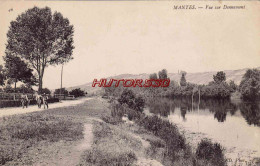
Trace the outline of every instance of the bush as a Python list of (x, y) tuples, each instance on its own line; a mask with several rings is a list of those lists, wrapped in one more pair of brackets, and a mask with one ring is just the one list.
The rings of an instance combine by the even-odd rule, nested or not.
[(142, 126), (149, 131), (153, 132), (155, 136), (157, 136), (166, 142), (166, 146), (168, 147), (168, 153), (170, 153), (173, 155), (174, 155), (178, 152), (187, 148), (187, 146), (185, 142), (185, 138), (180, 134), (176, 126), (167, 121), (162, 120), (160, 117), (153, 115), (155, 116), (146, 116), (146, 117), (139, 120), (138, 123), (138, 124)]
[(128, 105), (128, 107), (137, 111), (138, 111), (142, 112), (144, 107), (145, 103), (144, 99), (141, 96), (137, 97), (136, 97), (133, 91), (128, 89), (125, 89), (122, 93), (119, 99), (118, 100), (120, 104), (124, 104)]
[(73, 96), (77, 98), (78, 97), (85, 96), (85, 92), (80, 89), (81, 88), (77, 88), (72, 90), (68, 93), (71, 95), (75, 95)]
[(55, 89), (54, 94), (59, 94), (68, 95), (68, 91), (64, 88), (59, 89), (61, 88), (57, 89)]
[(200, 159), (206, 160), (212, 163), (213, 165), (218, 166), (222, 166), (226, 165), (225, 158), (224, 159), (223, 149), (219, 143), (213, 143), (209, 140), (207, 139), (203, 139), (198, 145), (196, 152), (196, 156), (199, 160)]
[(42, 94), (46, 93), (44, 94), (51, 94), (51, 91), (47, 88), (43, 88), (41, 92)]
[(251, 70), (250, 68), (245, 74), (243, 77), (241, 82), (239, 86), (239, 90), (241, 93), (243, 98), (249, 100), (251, 100), (260, 99), (260, 70), (256, 69)]

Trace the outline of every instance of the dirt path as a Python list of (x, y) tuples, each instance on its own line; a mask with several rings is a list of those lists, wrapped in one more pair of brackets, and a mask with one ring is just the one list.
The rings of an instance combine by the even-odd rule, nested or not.
[(79, 164), (80, 162), (80, 158), (82, 154), (85, 150), (87, 150), (92, 147), (91, 146), (93, 141), (92, 124), (84, 124), (84, 139), (80, 141), (81, 142), (70, 150), (72, 151), (68, 154), (63, 156), (61, 160), (60, 160), (54, 165), (65, 166), (75, 166)]
[[(34, 106), (30, 106), (27, 108), (18, 107), (12, 108), (1, 108), (0, 111), (0, 117), (12, 115), (19, 114), (21, 114), (33, 112), (47, 110), (43, 108), (43, 107), (39, 109), (37, 105), (32, 105)], [(94, 99), (92, 98), (81, 98), (83, 99), (76, 100), (62, 101), (58, 103), (55, 103), (49, 104), (49, 109), (56, 108), (71, 106), (77, 105), (82, 103), (88, 100)]]
[(79, 164), (80, 162), (81, 156), (84, 151), (90, 149), (93, 141), (92, 124), (90, 123), (85, 123), (84, 126), (84, 137), (82, 140), (68, 144), (68, 142), (61, 142), (63, 141), (54, 144), (52, 148), (48, 147), (47, 149), (46, 147), (46, 151), (43, 149), (40, 154), (33, 152), (35, 156), (33, 160), (37, 160), (37, 162), (32, 164), (38, 166), (75, 166)]

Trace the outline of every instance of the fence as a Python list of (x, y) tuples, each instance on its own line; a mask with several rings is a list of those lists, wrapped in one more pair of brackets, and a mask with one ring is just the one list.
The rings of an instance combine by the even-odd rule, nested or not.
[[(21, 100), (21, 97), (22, 93), (0, 93), (0, 100)], [(30, 100), (34, 98), (33, 94), (29, 93), (26, 93), (26, 94), (28, 98), (29, 100), (30, 98)]]
[(57, 98), (61, 100), (71, 100), (75, 99), (75, 96), (73, 95), (57, 94), (54, 94), (54, 98)]
[[(8, 101), (13, 100), (11, 101), (21, 100), (22, 93), (0, 93), (0, 99), (1, 101), (6, 100), (10, 100)], [(58, 94), (54, 94), (54, 96), (49, 95), (49, 98), (57, 98), (61, 100), (71, 100), (75, 99), (75, 96), (73, 95)], [(25, 93), (27, 96), (29, 100), (31, 100), (35, 99), (34, 94), (30, 93)]]

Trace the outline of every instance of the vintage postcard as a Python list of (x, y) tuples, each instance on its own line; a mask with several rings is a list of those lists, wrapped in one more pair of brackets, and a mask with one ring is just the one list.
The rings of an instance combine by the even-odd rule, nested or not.
[(71, 166), (85, 165), (92, 166), (239, 166), (260, 166), (260, 1), (226, 0), (211, 1), (205, 0), (59, 0), (43, 0), (39, 1), (27, 0), (0, 0), (0, 165)]

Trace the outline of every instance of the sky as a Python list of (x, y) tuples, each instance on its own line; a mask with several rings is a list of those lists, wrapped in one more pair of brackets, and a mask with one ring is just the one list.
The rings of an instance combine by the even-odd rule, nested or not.
[[(4, 63), (2, 58), (5, 51), (6, 35), (11, 21), (16, 19), (17, 16), (28, 9), (35, 6), (42, 7), (48, 6), (54, 11), (62, 13), (64, 17), (68, 18), (74, 27), (74, 44), (73, 57), (75, 58), (64, 66), (63, 86), (68, 87), (84, 84), (88, 82), (92, 82), (94, 78), (100, 78), (122, 74), (130, 74), (153, 73), (165, 68), (170, 73), (178, 72), (178, 70), (183, 70), (188, 72), (200, 72), (226, 70), (232, 70), (246, 68), (260, 67), (260, 2), (256, 1), (250, 2), (211, 2), (212, 5), (246, 5), (246, 10), (173, 10), (173, 5), (188, 4), (192, 4), (205, 6), (207, 2), (203, 2), (151, 1), (134, 2), (126, 1), (122, 2), (116, 1), (111, 2), (105, 1), (96, 2), (48, 1), (0, 1), (0, 64)], [(53, 89), (60, 87), (60, 78), (61, 66), (49, 66), (45, 71), (43, 87), (47, 87)], [(14, 11), (7, 11), (12, 8)]]

